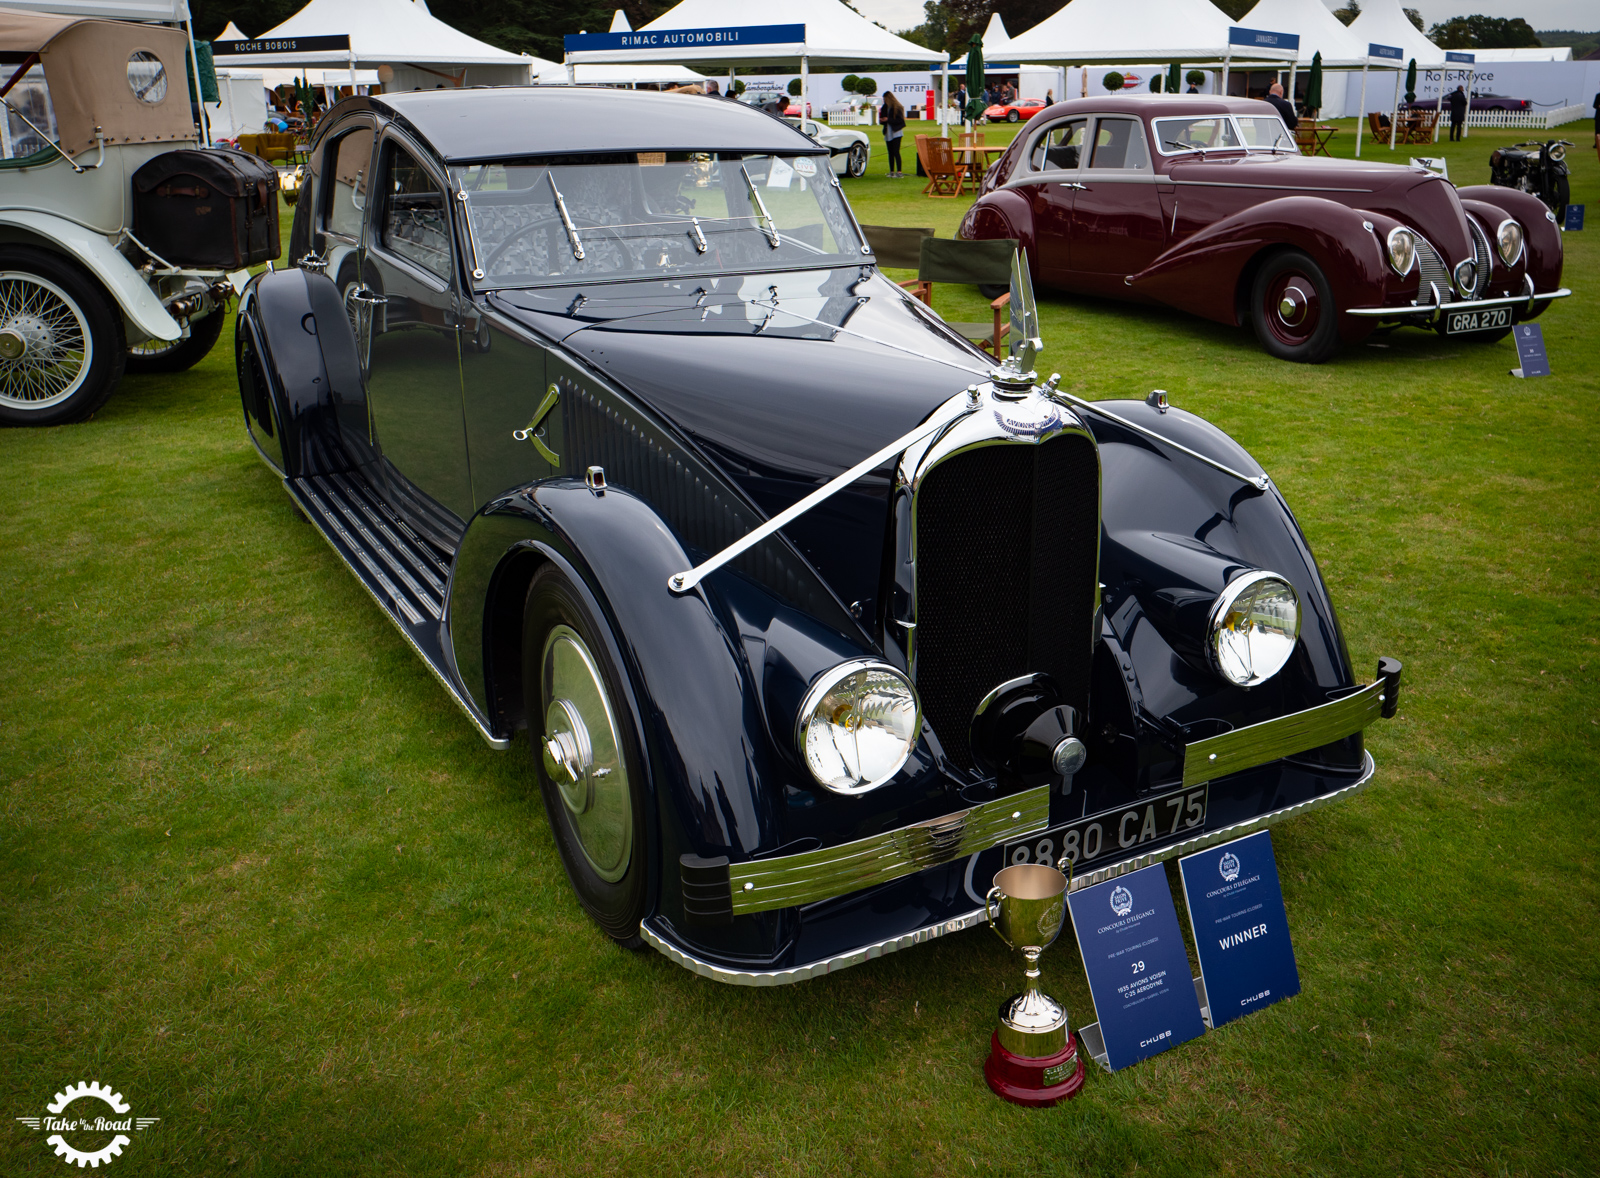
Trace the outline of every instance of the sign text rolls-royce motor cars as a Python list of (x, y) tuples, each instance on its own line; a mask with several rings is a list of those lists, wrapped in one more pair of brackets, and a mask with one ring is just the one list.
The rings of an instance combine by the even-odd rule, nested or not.
[(765, 986), (825, 973), (981, 923), (988, 882), (1003, 863), (1067, 862), (1081, 884), (1236, 835), (1359, 791), (1375, 773), (1362, 730), (1398, 704), (1400, 665), (1384, 659), (1370, 684), (1357, 675), (1318, 565), (1278, 488), (1240, 445), (1158, 394), (1090, 403), (1032, 371), (1040, 344), (1025, 263), (1014, 266), (1014, 353), (998, 366), (880, 273), (823, 148), (788, 124), (742, 106), (689, 96), (552, 88), (418, 92), (346, 100), (321, 122), (290, 239), (299, 266), (255, 277), (242, 298), (236, 353), (246, 429), (273, 475), (494, 748), (523, 748), (576, 898), (605, 934), (722, 981)]

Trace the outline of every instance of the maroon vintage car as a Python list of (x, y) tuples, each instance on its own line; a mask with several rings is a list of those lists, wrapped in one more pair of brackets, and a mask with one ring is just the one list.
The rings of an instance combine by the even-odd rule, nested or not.
[(1268, 352), (1290, 361), (1319, 362), (1382, 325), (1416, 325), (1479, 340), (1503, 339), (1514, 323), (1540, 314), (1552, 299), (1563, 297), (1561, 232), (1543, 203), (1525, 193), (1491, 185), (1461, 189), (1416, 166), (1302, 157), (1273, 107), (1257, 100), (1170, 95), (1110, 95), (1059, 103), (1038, 115), (988, 171), (958, 233), (968, 239), (1016, 238), (1027, 251), (1036, 285), (1080, 294), (1167, 305), (1231, 325), (1250, 324)]

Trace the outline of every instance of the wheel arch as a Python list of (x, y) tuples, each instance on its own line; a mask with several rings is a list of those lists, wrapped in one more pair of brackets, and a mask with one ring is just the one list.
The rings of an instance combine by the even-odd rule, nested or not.
[(171, 341), (181, 337), (182, 329), (134, 267), (103, 235), (67, 219), (32, 210), (0, 210), (0, 225), (17, 244), (33, 244), (66, 256), (88, 271), (105, 293), (111, 303), (137, 333), (147, 338)]

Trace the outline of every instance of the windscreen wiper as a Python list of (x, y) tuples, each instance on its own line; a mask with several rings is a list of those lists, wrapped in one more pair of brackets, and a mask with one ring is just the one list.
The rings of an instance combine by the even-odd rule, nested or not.
[(760, 214), (760, 218), (763, 222), (763, 230), (767, 237), (771, 248), (775, 249), (779, 248), (780, 240), (772, 218), (760, 196), (759, 191), (742, 161), (741, 170), (750, 192), (752, 199)]
[(554, 197), (559, 216), (564, 226), (575, 260), (583, 261), (586, 256), (578, 231), (569, 214), (562, 195), (554, 180), (553, 171), (546, 172)]

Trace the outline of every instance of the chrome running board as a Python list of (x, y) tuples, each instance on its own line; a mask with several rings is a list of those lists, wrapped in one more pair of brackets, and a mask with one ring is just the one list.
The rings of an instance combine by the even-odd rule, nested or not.
[(284, 486), (314, 526), (418, 654), (491, 747), (503, 750), (512, 742), (493, 733), (486, 719), (455, 681), (445, 628), (451, 557), (407, 526), (359, 475), (331, 474), (284, 480)]

